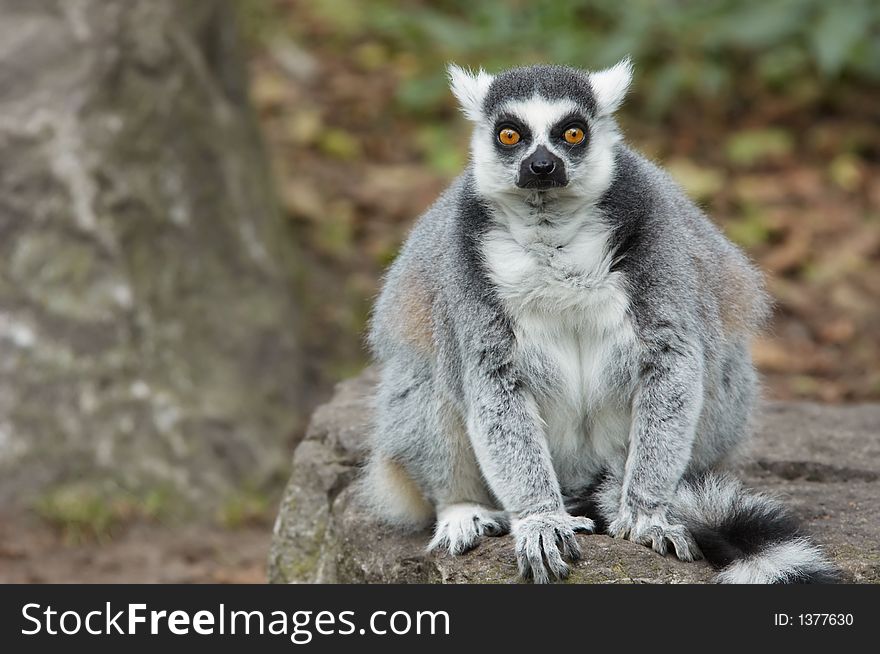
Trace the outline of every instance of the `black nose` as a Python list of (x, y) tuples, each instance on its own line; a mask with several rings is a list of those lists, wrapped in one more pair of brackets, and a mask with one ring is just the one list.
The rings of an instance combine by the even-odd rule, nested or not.
[(531, 172), (537, 175), (549, 175), (554, 171), (556, 166), (555, 162), (545, 159), (531, 161), (529, 168)]
[(522, 160), (516, 182), (518, 188), (542, 190), (566, 186), (568, 182), (564, 161), (554, 154), (543, 145), (539, 145), (532, 154)]

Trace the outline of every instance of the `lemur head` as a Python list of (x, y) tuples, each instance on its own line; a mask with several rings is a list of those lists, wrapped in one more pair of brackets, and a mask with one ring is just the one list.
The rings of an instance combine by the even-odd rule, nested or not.
[(589, 200), (598, 198), (610, 184), (614, 163), (613, 146), (620, 137), (612, 115), (622, 102), (632, 79), (632, 67), (628, 58), (608, 69), (591, 73), (563, 66), (541, 65), (512, 69), (493, 76), (481, 70), (473, 73), (454, 65), (448, 67), (451, 87), (466, 117), (475, 124), (471, 145), (471, 152), (478, 191), (485, 196), (498, 198), (519, 195), (526, 199), (560, 196)]

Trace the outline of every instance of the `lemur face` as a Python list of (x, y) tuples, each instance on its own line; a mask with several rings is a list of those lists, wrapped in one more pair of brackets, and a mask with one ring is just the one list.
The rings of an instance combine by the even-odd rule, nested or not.
[(611, 114), (621, 103), (631, 80), (631, 66), (628, 59), (605, 71), (589, 73), (561, 66), (535, 66), (509, 70), (492, 77), (482, 71), (472, 74), (454, 66), (449, 69), (452, 88), (466, 115), (475, 125), (471, 146), (476, 180), (479, 190), (487, 196), (520, 195), (527, 197), (540, 194), (589, 197), (603, 191), (610, 180), (613, 166), (612, 148), (619, 135)]
[(482, 164), (492, 166), (500, 171), (504, 168), (504, 176), (518, 188), (541, 190), (566, 187), (569, 182), (569, 171), (574, 172), (588, 151), (590, 127), (586, 109), (567, 99), (546, 99), (536, 95), (526, 100), (510, 100), (503, 103), (492, 115), (492, 129), (483, 129), (480, 138), (492, 142), (492, 152), (486, 152), (485, 142), (480, 144)]

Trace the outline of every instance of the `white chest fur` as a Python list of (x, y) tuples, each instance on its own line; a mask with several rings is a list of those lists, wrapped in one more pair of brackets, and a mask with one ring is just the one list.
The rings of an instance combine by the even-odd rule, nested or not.
[[(482, 250), (491, 279), (514, 324), (518, 358), (531, 383), (547, 433), (548, 443), (561, 479), (568, 461), (583, 460), (583, 448), (592, 449), (594, 462), (620, 453), (625, 446), (629, 422), (629, 398), (637, 341), (628, 312), (629, 299), (621, 272), (611, 270), (612, 258), (609, 252), (609, 230), (599, 220), (586, 216), (557, 222), (506, 220), (487, 234)], [(571, 470), (573, 476), (584, 472)]]

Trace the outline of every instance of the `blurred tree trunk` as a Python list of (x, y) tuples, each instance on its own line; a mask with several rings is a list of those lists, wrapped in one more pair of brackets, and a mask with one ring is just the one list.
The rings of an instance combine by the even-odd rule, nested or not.
[(296, 261), (272, 197), (271, 186), (247, 100), (243, 62), (229, 5), (221, 0), (0, 0), (0, 501), (23, 500), (79, 480), (132, 492), (171, 489), (191, 501), (213, 504), (240, 486), (260, 487), (285, 469), (295, 428), (300, 390), (296, 303), (292, 300)]

